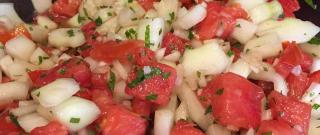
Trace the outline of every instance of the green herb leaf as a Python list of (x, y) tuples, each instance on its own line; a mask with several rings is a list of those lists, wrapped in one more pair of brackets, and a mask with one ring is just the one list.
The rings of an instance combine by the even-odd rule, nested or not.
[(170, 19), (171, 20), (167, 20), (167, 22), (171, 25), (173, 22), (175, 18), (175, 14), (176, 13), (173, 12), (169, 13)]
[(200, 78), (201, 76), (201, 72), (199, 71), (197, 71), (197, 77)]
[(129, 39), (137, 39), (138, 33), (132, 28), (131, 28), (125, 32), (126, 37)]
[(132, 3), (134, 1), (132, 0), (128, 0), (128, 3)]
[(239, 24), (237, 24), (236, 27), (241, 28), (241, 25)]
[(138, 20), (138, 18), (134, 17), (136, 18), (132, 18), (131, 20), (134, 21)]
[(9, 117), (10, 119), (15, 125), (19, 127), (20, 126), (18, 120), (17, 122), (17, 117), (10, 113), (9, 112)]
[(41, 65), (42, 64), (44, 60), (49, 59), (49, 57), (39, 56), (38, 57), (38, 61), (39, 61), (38, 65)]
[(162, 73), (162, 77), (165, 79), (168, 79), (171, 74), (171, 72), (165, 72), (167, 73)]
[(189, 30), (188, 35), (188, 39), (191, 40), (194, 38), (194, 35), (192, 31), (193, 30)]
[(4, 49), (4, 46), (0, 46), (0, 49)]
[(103, 22), (100, 16), (95, 20), (95, 22), (97, 26), (101, 26)]
[(312, 1), (314, 0), (304, 0), (308, 5), (314, 9), (317, 9), (317, 5)]
[(66, 69), (65, 68), (61, 68), (63, 69), (58, 70), (59, 74), (64, 75), (66, 71)]
[(134, 88), (135, 87), (144, 80), (144, 74), (143, 70), (138, 70), (137, 72), (137, 76), (136, 77), (133, 81), (128, 84), (129, 89), (130, 88)]
[(79, 14), (77, 19), (79, 24), (81, 24), (85, 19), (85, 17), (80, 16)]
[(96, 133), (94, 131), (89, 129), (87, 132), (88, 135), (96, 135)]
[(227, 53), (228, 58), (229, 57), (232, 57), (234, 54), (235, 53), (231, 50), (230, 49)]
[(270, 131), (266, 131), (268, 132), (263, 132), (262, 135), (270, 135), (274, 134)]
[(268, 68), (267, 67), (263, 67), (263, 70), (266, 72), (268, 72)]
[(224, 89), (222, 87), (220, 90), (219, 88), (216, 92), (216, 95), (222, 95), (224, 91)]
[(185, 48), (190, 50), (195, 49), (190, 45), (186, 45)]
[(158, 96), (157, 94), (152, 93), (146, 96), (146, 100), (153, 101), (151, 100), (156, 100)]
[(73, 117), (68, 121), (71, 123), (79, 123), (80, 122), (80, 118), (73, 118)]
[(162, 33), (162, 29), (160, 29), (158, 33), (160, 36)]
[(129, 54), (128, 56), (128, 60), (129, 62), (133, 62), (134, 60), (134, 58), (132, 54)]
[(110, 77), (108, 81), (108, 88), (113, 91), (115, 87), (116, 77), (114, 73), (115, 72), (110, 71)]
[(318, 45), (320, 45), (320, 38), (316, 37), (314, 37), (309, 41), (308, 42), (309, 44)]
[(148, 48), (150, 48), (151, 44), (150, 37), (150, 25), (148, 25), (146, 26), (145, 37), (145, 46)]
[(311, 107), (315, 110), (318, 110), (320, 107), (320, 105), (319, 104), (315, 104)]
[(73, 37), (74, 36), (74, 32), (73, 29), (71, 29), (67, 31), (67, 33), (69, 37)]
[(205, 112), (205, 116), (206, 115), (212, 112), (212, 106), (211, 105), (207, 107)]
[(108, 12), (107, 15), (109, 16), (113, 16), (113, 13), (112, 12)]
[(40, 91), (35, 95), (38, 97), (40, 97), (40, 93), (41, 95)]

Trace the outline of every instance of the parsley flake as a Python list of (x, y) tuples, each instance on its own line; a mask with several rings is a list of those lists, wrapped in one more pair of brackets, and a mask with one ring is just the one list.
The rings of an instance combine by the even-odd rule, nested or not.
[(19, 127), (20, 126), (16, 116), (12, 115), (14, 114), (9, 113), (9, 117), (12, 122), (17, 126)]
[(215, 94), (218, 95), (222, 95), (224, 91), (224, 89), (222, 88), (220, 89), (218, 89)]
[(70, 118), (69, 122), (72, 123), (79, 123), (80, 122), (80, 118), (76, 118), (72, 117), (73, 118)]
[(212, 112), (212, 106), (211, 105), (207, 107), (205, 111), (205, 115), (206, 115)]
[(270, 131), (266, 131), (268, 132), (263, 132), (262, 135), (270, 135), (274, 134)]
[(318, 110), (320, 107), (320, 105), (319, 104), (316, 104), (312, 105), (312, 107), (314, 110)]
[(308, 42), (309, 44), (316, 45), (320, 45), (320, 38), (316, 37), (314, 37), (309, 41)]
[(137, 39), (138, 33), (132, 28), (131, 28), (125, 32), (126, 37), (129, 39)]
[(146, 96), (146, 100), (153, 101), (151, 100), (156, 100), (158, 97), (158, 95), (153, 93), (150, 94)]
[(73, 29), (71, 29), (67, 31), (67, 33), (69, 37), (73, 37), (75, 35)]
[(108, 88), (113, 91), (115, 87), (116, 77), (114, 73), (115, 72), (110, 71), (110, 77), (108, 81)]
[(314, 9), (317, 9), (317, 5), (312, 1), (314, 0), (304, 0), (308, 5)]
[(147, 48), (151, 48), (150, 47), (152, 44), (150, 40), (150, 25), (148, 25), (146, 26), (145, 37), (145, 45)]
[(39, 56), (38, 57), (38, 65), (41, 65), (42, 64), (44, 60), (49, 59), (49, 57)]
[(168, 79), (171, 74), (171, 72), (165, 72), (167, 73), (162, 73), (162, 77), (165, 79)]
[(100, 16), (95, 20), (95, 22), (97, 26), (101, 26), (103, 22)]
[(230, 49), (227, 53), (228, 58), (229, 57), (232, 57), (234, 54), (235, 53), (231, 50)]

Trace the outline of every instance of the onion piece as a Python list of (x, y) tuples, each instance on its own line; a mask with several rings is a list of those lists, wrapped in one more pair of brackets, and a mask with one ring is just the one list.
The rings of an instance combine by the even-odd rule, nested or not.
[(187, 119), (189, 116), (187, 106), (185, 102), (181, 102), (181, 103), (177, 109), (175, 115), (175, 120), (176, 122), (182, 119), (184, 120), (188, 120)]
[(57, 24), (48, 17), (44, 16), (37, 16), (37, 19), (36, 17), (38, 25), (46, 29), (51, 30), (55, 29), (59, 26)]
[(175, 51), (170, 54), (164, 57), (164, 60), (172, 62), (176, 62), (180, 59), (181, 53), (179, 51)]
[(201, 129), (206, 130), (208, 127), (210, 122), (208, 118), (205, 114), (205, 109), (202, 105), (193, 91), (184, 83), (178, 87), (177, 90), (177, 94), (179, 98), (181, 101), (186, 103), (191, 119), (197, 123), (200, 127)]
[(165, 22), (163, 18), (156, 18), (152, 19), (147, 19), (140, 21), (140, 25), (138, 27), (138, 38), (139, 40), (143, 40), (146, 42), (146, 46), (152, 50), (155, 51), (159, 49), (162, 42), (163, 37), (165, 28)]
[(132, 96), (128, 95), (125, 91), (126, 85), (125, 81), (119, 81), (121, 82), (117, 82), (115, 85), (114, 91), (113, 94), (114, 98), (116, 101), (119, 100), (128, 99), (132, 99)]
[(171, 128), (173, 127), (174, 119), (174, 113), (172, 111), (164, 109), (160, 109), (162, 110), (158, 110), (155, 112), (154, 129), (154, 135), (170, 135)]
[(44, 118), (40, 116), (40, 115), (36, 113), (31, 113), (33, 114), (29, 114), (18, 118), (17, 120), (19, 124), (25, 131), (29, 133), (31, 130), (37, 127), (41, 127), (47, 125), (48, 123), (48, 121)]
[(40, 105), (39, 105), (36, 110), (38, 114), (47, 119), (47, 120), (51, 120), (49, 121), (53, 120), (53, 116), (54, 118), (51, 108), (46, 108)]
[(237, 3), (241, 5), (241, 7), (248, 11), (249, 10), (253, 8), (258, 6), (259, 5), (266, 3), (266, 0), (229, 0), (229, 2), (228, 0), (229, 4), (233, 4)]
[(14, 8), (14, 7), (13, 3), (1, 3), (0, 6), (0, 16), (4, 15), (5, 16), (9, 17), (11, 20), (15, 25), (18, 24), (23, 23), (22, 19), (19, 17)]
[(21, 107), (34, 105), (37, 103), (33, 100), (21, 100), (20, 102), (19, 100), (18, 106)]
[(314, 58), (313, 61), (313, 63), (310, 70), (310, 73), (312, 73), (320, 70), (320, 58)]
[(318, 83), (312, 82), (312, 83), (306, 91), (301, 100), (302, 101), (306, 103), (311, 103), (313, 99), (314, 100), (320, 93), (320, 84)]
[(31, 0), (33, 4), (34, 7), (38, 13), (42, 13), (48, 10), (52, 5), (52, 0)]
[(23, 60), (28, 61), (29, 59), (36, 47), (35, 43), (31, 40), (24, 36), (18, 36), (6, 42), (5, 49), (8, 54), (15, 58), (17, 58)]
[(206, 132), (206, 135), (231, 135), (231, 131), (230, 131), (224, 127), (220, 125), (216, 124), (213, 124), (209, 126)]
[(91, 101), (82, 98), (76, 97), (72, 97), (67, 100), (52, 109), (54, 116), (58, 121), (67, 126), (70, 131), (76, 131), (85, 127), (92, 123), (93, 121), (97, 119), (100, 113), (100, 111), (96, 104)]
[(239, 75), (245, 77), (243, 78), (247, 78), (251, 72), (252, 70), (251, 71), (250, 66), (247, 62), (240, 58), (241, 59), (239, 59), (229, 67), (228, 71)]
[(33, 91), (31, 94), (33, 98), (34, 99), (38, 101), (39, 101), (40, 104), (45, 107), (52, 107), (57, 105), (61, 103), (69, 98), (80, 90), (80, 86), (79, 85), (74, 79), (68, 78), (60, 78), (38, 89)]
[(122, 79), (127, 80), (128, 76), (128, 74), (123, 65), (117, 60), (113, 62), (113, 64), (114, 68)]
[(4, 27), (8, 30), (11, 30), (15, 27), (14, 24), (9, 17), (4, 15), (0, 15), (0, 21), (1, 25), (6, 26)]
[(235, 39), (239, 41), (240, 43), (244, 44), (248, 41), (253, 37), (254, 37), (255, 34), (258, 28), (259, 27), (255, 24), (247, 20), (241, 19), (237, 19), (236, 26), (233, 31), (231, 36)]
[(199, 23), (205, 18), (207, 14), (206, 7), (207, 7), (206, 3), (202, 2), (204, 3), (199, 4), (195, 6), (191, 9), (183, 16), (177, 20), (176, 25), (177, 25), (181, 28), (186, 30), (189, 29)]
[(0, 86), (0, 101), (5, 100), (22, 100), (26, 99), (28, 95), (29, 85), (26, 83), (14, 81), (13, 82), (1, 83)]
[(35, 112), (38, 106), (39, 105), (31, 105), (29, 106), (25, 106), (12, 109), (9, 111), (11, 113), (15, 116), (19, 117), (27, 114)]
[(70, 47), (75, 48), (80, 46), (84, 44), (85, 42), (85, 38), (83, 32), (78, 28), (60, 28), (55, 30), (54, 30), (49, 33), (49, 37), (48, 38), (49, 44), (55, 47), (59, 48), (63, 48)]

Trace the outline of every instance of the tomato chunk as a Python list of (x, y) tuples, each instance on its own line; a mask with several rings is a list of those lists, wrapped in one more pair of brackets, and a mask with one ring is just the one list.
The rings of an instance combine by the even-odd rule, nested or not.
[(182, 55), (183, 53), (184, 52), (187, 40), (181, 38), (177, 36), (172, 33), (171, 34), (170, 32), (165, 35), (162, 43), (162, 47), (167, 49), (166, 50), (165, 55), (171, 54), (173, 50), (179, 51)]
[(294, 67), (299, 66), (301, 66), (302, 70), (306, 72), (308, 72), (313, 62), (312, 57), (305, 53), (298, 47), (296, 43), (292, 43), (286, 42), (285, 41), (284, 46), (287, 46), (284, 51), (281, 55), (279, 59), (279, 61), (275, 66), (275, 70), (284, 77), (286, 78), (290, 73)]
[(208, 84), (208, 86), (204, 88), (204, 91), (208, 91), (209, 97), (211, 98), (212, 114), (214, 118), (218, 119), (219, 123), (225, 126), (230, 125), (239, 128), (243, 128), (247, 129), (252, 128), (256, 128), (260, 125), (261, 119), (261, 101), (264, 96), (263, 90), (259, 87), (242, 77), (233, 73), (226, 73), (218, 76)]
[(284, 11), (285, 16), (288, 17), (292, 17), (296, 16), (294, 14), (294, 12), (299, 10), (300, 8), (300, 6), (298, 0), (288, 0), (290, 1), (286, 0), (278, 0), (282, 6)]
[(147, 120), (132, 112), (131, 112), (122, 106), (118, 105), (113, 105), (109, 107), (113, 109), (108, 110), (107, 114), (102, 118), (102, 122), (99, 124), (103, 135), (144, 135), (146, 131), (147, 125)]
[(147, 11), (148, 11), (148, 10), (153, 8), (153, 3), (159, 1), (157, 0), (137, 0), (140, 5)]
[(129, 40), (118, 43), (114, 41), (110, 41), (106, 43), (101, 44), (93, 45), (93, 49), (91, 50), (90, 55), (93, 58), (97, 60), (104, 61), (108, 63), (110, 63), (117, 59), (121, 61), (122, 62), (135, 61), (139, 64), (144, 64), (149, 61), (153, 61), (154, 57), (154, 53), (150, 50), (146, 48), (144, 48), (144, 43), (143, 41), (135, 40)]
[(58, 15), (60, 16), (71, 17), (75, 15), (76, 13), (77, 15), (78, 9), (79, 7), (82, 1), (83, 0), (57, 0), (57, 2), (56, 0), (52, 6), (52, 11), (53, 13)]
[(310, 80), (307, 74), (305, 73), (301, 73), (301, 74), (297, 76), (293, 74), (290, 74), (287, 79), (287, 82), (289, 87), (289, 91), (288, 96), (291, 97), (298, 99), (300, 99), (304, 94), (307, 89), (310, 85), (310, 81), (308, 80)]
[(1, 33), (0, 34), (0, 42), (4, 44), (9, 40), (19, 35), (23, 35), (28, 38), (31, 39), (31, 36), (27, 29), (22, 25), (20, 25), (16, 26), (13, 30), (7, 32)]
[(269, 105), (271, 109), (272, 113), (272, 115), (275, 119), (280, 120), (287, 122), (290, 126), (300, 128), (302, 134), (307, 135), (309, 127), (309, 124), (311, 112), (311, 106), (305, 103), (303, 103), (296, 99), (284, 96), (277, 92), (273, 91), (268, 97), (269, 101)]
[(311, 74), (310, 75), (310, 82), (315, 82), (320, 83), (320, 70), (315, 72)]
[(20, 131), (21, 132), (23, 131), (17, 126), (9, 119), (8, 120), (9, 116), (8, 114), (3, 114), (1, 115), (0, 116), (0, 135), (8, 135), (12, 134), (15, 135), (15, 134), (19, 135)]
[(132, 111), (136, 113), (141, 115), (142, 116), (149, 117), (151, 113), (152, 109), (152, 105), (151, 103), (144, 100), (141, 100), (137, 98), (134, 98), (132, 102)]
[(182, 120), (179, 120), (175, 125), (172, 130), (170, 135), (206, 135), (199, 129), (195, 128), (195, 124), (193, 123)]
[(201, 40), (212, 39), (210, 38), (218, 37), (227, 38), (232, 32), (236, 24), (236, 19), (240, 18), (244, 18), (244, 20), (248, 16), (245, 10), (242, 9), (240, 5), (236, 4), (232, 5), (226, 5), (225, 6), (223, 2), (209, 2), (207, 6), (207, 17), (200, 23), (196, 26), (196, 31), (199, 36)]
[(68, 129), (63, 125), (56, 121), (53, 121), (51, 122), (47, 125), (42, 127), (38, 127), (34, 129), (30, 132), (30, 135), (68, 135)]
[(129, 75), (129, 77), (127, 81), (126, 93), (142, 100), (144, 100), (160, 105), (166, 105), (168, 102), (173, 88), (175, 84), (176, 76), (176, 72), (173, 68), (163, 64), (157, 63), (152, 63), (147, 66), (142, 67), (136, 71), (132, 71)]
[(260, 126), (258, 130), (257, 135), (265, 135), (269, 134), (276, 135), (299, 135), (301, 134), (289, 125), (286, 123), (282, 121), (272, 120), (268, 120), (270, 121), (263, 121)]
[(82, 60), (78, 58), (73, 58), (60, 64), (52, 69), (48, 70), (40, 70), (32, 71), (28, 73), (31, 80), (32, 80), (34, 88), (35, 87), (40, 87), (45, 85), (59, 78), (73, 78), (78, 82), (79, 82), (81, 86), (85, 87), (89, 87), (91, 84), (91, 72), (88, 64)]
[(107, 89), (107, 83), (108, 77), (108, 73), (101, 74), (100, 72), (100, 74), (96, 73), (93, 73), (91, 76), (92, 87), (94, 88), (98, 88)]

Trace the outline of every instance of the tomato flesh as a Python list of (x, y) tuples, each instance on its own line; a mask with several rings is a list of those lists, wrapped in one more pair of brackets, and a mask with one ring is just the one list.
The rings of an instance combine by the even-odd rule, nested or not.
[(268, 120), (270, 121), (262, 121), (262, 122), (257, 132), (257, 135), (268, 135), (266, 134), (271, 133), (273, 135), (299, 135), (301, 134), (289, 125), (286, 123), (282, 121), (272, 120)]
[(288, 87), (289, 87), (289, 91), (288, 96), (291, 97), (298, 99), (300, 99), (304, 94), (307, 89), (310, 85), (310, 80), (307, 74), (305, 73), (301, 73), (301, 74), (297, 76), (293, 74), (290, 74), (287, 79)]
[(284, 11), (285, 16), (288, 17), (292, 17), (296, 16), (294, 14), (294, 12), (299, 10), (300, 8), (300, 6), (298, 0), (288, 0), (290, 1), (286, 0), (278, 0), (280, 4), (281, 4)]
[(301, 128), (302, 129), (301, 134), (307, 135), (308, 132), (311, 112), (311, 106), (308, 104), (300, 102), (300, 101), (293, 98), (284, 96), (279, 93), (275, 91), (274, 91), (268, 96), (269, 101), (269, 105), (271, 109), (273, 118), (278, 120), (287, 122), (290, 126), (294, 127), (296, 126)]
[(199, 129), (195, 128), (195, 124), (193, 123), (182, 120), (179, 120), (175, 125), (172, 130), (170, 135), (206, 135)]
[(12, 30), (8, 32), (0, 33), (0, 42), (4, 44), (9, 40), (19, 35), (22, 35), (30, 39), (31, 39), (31, 36), (27, 29), (22, 25), (19, 25)]
[(162, 43), (162, 47), (165, 48), (166, 48), (165, 55), (171, 54), (174, 50), (178, 51), (182, 54), (183, 54), (187, 40), (181, 38), (177, 36), (172, 33), (171, 34), (170, 32), (165, 35)]
[[(151, 68), (156, 68), (160, 70), (161, 70), (162, 74), (152, 76), (148, 78), (147, 77), (142, 74), (144, 74), (142, 68), (139, 69), (140, 72), (136, 71), (131, 72), (129, 75), (127, 82), (126, 93), (142, 100), (146, 100), (153, 103), (160, 105), (166, 105), (168, 102), (173, 88), (175, 84), (176, 77), (177, 77), (175, 69), (166, 65), (158, 63), (152, 63), (147, 66)], [(140, 82), (136, 83), (135, 82), (135, 86), (129, 87), (129, 85), (134, 83), (139, 77), (140, 76), (145, 79)], [(165, 74), (168, 76), (164, 77), (164, 75)], [(147, 97), (152, 96), (149, 98)]]
[(158, 0), (137, 0), (138, 4), (139, 3), (147, 12), (148, 10), (153, 8), (153, 3), (157, 1)]
[(132, 111), (136, 113), (141, 115), (142, 116), (149, 117), (151, 113), (152, 109), (152, 104), (144, 100), (141, 100), (137, 98), (134, 98), (132, 102)]
[(67, 127), (66, 127), (60, 123), (56, 121), (54, 121), (50, 122), (48, 125), (41, 127), (37, 127), (33, 129), (30, 133), (30, 135), (68, 135), (68, 131)]
[(217, 119), (220, 124), (225, 126), (230, 125), (239, 128), (243, 128), (247, 129), (252, 128), (256, 128), (260, 125), (261, 119), (261, 101), (264, 96), (263, 90), (262, 89), (241, 76), (229, 72), (229, 73), (222, 74), (218, 76), (204, 88), (204, 91), (210, 91), (205, 93), (209, 94), (208, 98), (211, 98), (212, 113), (213, 117)]
[(57, 2), (56, 0), (52, 6), (52, 11), (53, 13), (58, 15), (60, 16), (71, 17), (75, 15), (76, 13), (77, 15), (78, 9), (79, 7), (82, 2), (82, 0), (57, 0)]
[(5, 114), (1, 114), (0, 117), (0, 135), (8, 135), (13, 134), (13, 135), (15, 134), (19, 135), (18, 134), (23, 131), (18, 127), (9, 119), (8, 120), (9, 116), (6, 112)]

